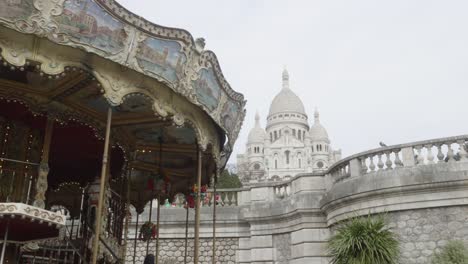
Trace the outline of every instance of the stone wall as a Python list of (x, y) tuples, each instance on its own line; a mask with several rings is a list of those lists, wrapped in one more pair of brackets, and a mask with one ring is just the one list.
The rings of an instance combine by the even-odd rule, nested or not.
[[(170, 264), (183, 263), (185, 254), (185, 239), (160, 239), (159, 264)], [(238, 238), (220, 238), (216, 240), (216, 263), (223, 264), (234, 264), (236, 261), (236, 252), (238, 248)], [(212, 239), (208, 239), (200, 238), (200, 263), (206, 264), (211, 263), (212, 255)], [(147, 243), (138, 239), (137, 243), (135, 263), (143, 263), (146, 253), (146, 247)], [(134, 240), (129, 240), (128, 243), (126, 258), (126, 263), (133, 263), (134, 247)], [(193, 238), (188, 240), (187, 259), (187, 263), (193, 263), (194, 249), (194, 243)], [(155, 241), (151, 241), (149, 244), (149, 248), (148, 253), (154, 254), (155, 250)]]
[(431, 258), (434, 252), (439, 250), (446, 244), (448, 240), (459, 240), (468, 241), (468, 206), (455, 206), (451, 207), (426, 209), (404, 211), (389, 213), (390, 226), (399, 236), (401, 247), (401, 264), (412, 264), (416, 263), (421, 264), (431, 263)]
[(274, 258), (276, 264), (288, 264), (291, 258), (291, 234), (289, 233), (283, 233), (285, 234), (281, 234), (273, 235), (273, 245), (275, 257)]

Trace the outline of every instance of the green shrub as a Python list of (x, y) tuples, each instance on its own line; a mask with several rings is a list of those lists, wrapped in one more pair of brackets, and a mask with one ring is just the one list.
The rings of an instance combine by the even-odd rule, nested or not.
[(332, 259), (332, 264), (393, 264), (397, 263), (399, 254), (399, 243), (396, 236), (387, 226), (384, 216), (380, 215), (372, 217), (370, 215), (366, 217), (357, 217), (349, 220), (337, 229), (336, 233), (331, 238), (329, 242), (329, 253)]
[(468, 251), (465, 247), (464, 243), (461, 241), (454, 240), (448, 242), (446, 246), (445, 245), (439, 253), (435, 253), (432, 260), (432, 264), (468, 264)]

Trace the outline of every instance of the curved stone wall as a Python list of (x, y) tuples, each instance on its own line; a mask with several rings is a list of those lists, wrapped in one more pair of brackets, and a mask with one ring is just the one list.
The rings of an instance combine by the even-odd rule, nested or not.
[[(236, 246), (235, 263), (259, 263), (326, 264), (330, 262), (327, 253), (327, 242), (337, 226), (345, 220), (355, 216), (386, 212), (391, 229), (397, 233), (401, 243), (401, 253), (400, 264), (429, 263), (433, 254), (439, 250), (451, 239), (468, 241), (468, 156), (465, 148), (468, 136), (460, 136), (412, 143), (381, 148), (354, 155), (335, 164), (329, 170), (320, 173), (299, 175), (287, 181), (279, 182), (264, 182), (234, 190), (222, 190), (222, 193), (232, 192), (224, 205), (217, 208), (217, 227), (219, 240), (233, 239), (237, 242)], [(181, 231), (185, 225), (184, 219), (175, 213), (178, 209), (163, 209), (163, 227), (168, 230), (162, 234), (164, 239), (183, 238)], [(202, 235), (205, 240), (212, 235), (212, 208), (207, 205), (202, 210)], [(232, 256), (229, 257), (219, 263), (230, 263)], [(223, 257), (226, 252), (217, 250)]]

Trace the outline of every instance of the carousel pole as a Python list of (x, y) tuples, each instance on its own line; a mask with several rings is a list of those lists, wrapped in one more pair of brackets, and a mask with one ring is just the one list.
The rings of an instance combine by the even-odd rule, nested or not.
[[(148, 222), (151, 222), (152, 215), (153, 199), (153, 191), (152, 191), (150, 203), (150, 207), (149, 216)], [(146, 255), (148, 255), (149, 248), (149, 244), (151, 239), (151, 237), (147, 240), (146, 251)]]
[(52, 136), (54, 121), (52, 117), (48, 117), (46, 123), (44, 139), (43, 146), (43, 151), (41, 157), (41, 161), (38, 170), (38, 175), (36, 185), (36, 190), (35, 199), (33, 203), (33, 206), (41, 208), (45, 208), (45, 194), (47, 190), (48, 186), (48, 181), (47, 179), (49, 171), (49, 164), (48, 166), (50, 148)]
[(155, 260), (155, 264), (158, 264), (159, 254), (159, 245), (160, 227), (160, 195), (158, 195), (157, 204), (157, 224), (156, 222), (157, 230), (156, 245)]
[(101, 222), (104, 199), (105, 186), (107, 177), (107, 168), (109, 147), (111, 124), (112, 114), (112, 110), (110, 107), (108, 108), (106, 129), (103, 157), (102, 163), (100, 184), (100, 188), (97, 212), (96, 211), (95, 230), (95, 234), (92, 255), (92, 264), (97, 264), (97, 259), (99, 252), (99, 247), (101, 228)]
[(213, 207), (213, 232), (212, 251), (212, 263), (217, 263), (215, 262), (216, 254), (215, 256), (216, 248), (216, 202), (217, 204), (216, 197), (216, 187), (219, 171), (217, 168), (214, 176), (213, 183), (213, 202), (214, 200)]
[[(126, 184), (126, 200), (125, 204), (126, 208), (126, 212), (124, 228), (124, 243), (123, 254), (122, 258), (124, 259), (126, 255), (127, 251), (128, 239), (128, 232), (129, 220), (132, 218), (130, 212), (130, 205), (129, 207), (130, 199), (130, 176), (132, 172), (132, 168), (129, 165), (128, 168), (125, 182)], [(135, 150), (133, 157), (135, 160), (136, 158), (136, 152)], [(128, 162), (127, 162), (127, 166), (130, 163)]]
[(195, 231), (194, 252), (194, 264), (198, 264), (199, 258), (199, 236), (200, 214), (200, 205), (201, 199), (200, 195), (201, 187), (202, 165), (202, 151), (198, 150), (198, 161), (197, 168), (198, 166), (197, 173), (197, 185), (195, 207)]
[(5, 232), (3, 244), (2, 246), (2, 250), (0, 258), (0, 264), (4, 264), (5, 255), (6, 251), (6, 247), (8, 236), (10, 220), (8, 219), (6, 227), (6, 231)]
[(136, 252), (137, 245), (138, 239), (138, 231), (139, 215), (138, 210), (136, 210), (137, 215), (136, 219), (135, 230), (134, 249), (133, 254), (133, 264), (135, 264)]
[(184, 263), (186, 264), (187, 262), (187, 256), (188, 238), (188, 227), (189, 209), (189, 205), (187, 201), (187, 199), (185, 199), (186, 213), (186, 218), (185, 235), (185, 246)]
[[(159, 256), (159, 247), (160, 227), (160, 207), (161, 203), (160, 202), (160, 197), (161, 199), (160, 193), (158, 193), (157, 204), (157, 224), (156, 222), (157, 230), (156, 245), (155, 260), (155, 264), (158, 264)], [(162, 176), (162, 139), (160, 136), (159, 141), (159, 175)]]

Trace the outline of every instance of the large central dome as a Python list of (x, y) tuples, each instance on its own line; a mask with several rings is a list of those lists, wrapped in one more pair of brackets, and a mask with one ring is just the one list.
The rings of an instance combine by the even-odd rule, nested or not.
[(305, 111), (304, 106), (301, 100), (289, 87), (289, 74), (285, 69), (283, 72), (283, 86), (281, 91), (275, 97), (272, 102), (270, 106), (269, 115), (270, 116), (281, 113), (298, 113), (306, 115)]

